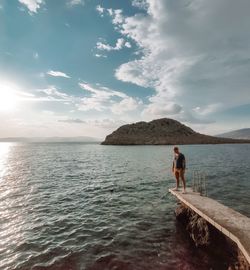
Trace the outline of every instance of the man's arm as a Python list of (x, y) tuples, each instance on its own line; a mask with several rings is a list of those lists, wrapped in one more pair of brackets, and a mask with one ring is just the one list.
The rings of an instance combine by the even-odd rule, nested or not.
[(184, 154), (183, 157), (182, 166), (185, 171), (186, 168), (186, 162)]

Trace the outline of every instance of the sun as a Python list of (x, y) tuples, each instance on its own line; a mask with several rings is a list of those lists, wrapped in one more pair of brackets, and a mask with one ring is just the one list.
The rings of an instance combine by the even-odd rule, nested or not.
[(16, 108), (17, 103), (18, 99), (16, 92), (17, 91), (16, 86), (10, 83), (2, 81), (0, 81), (0, 111), (11, 112), (9, 111), (14, 111)]

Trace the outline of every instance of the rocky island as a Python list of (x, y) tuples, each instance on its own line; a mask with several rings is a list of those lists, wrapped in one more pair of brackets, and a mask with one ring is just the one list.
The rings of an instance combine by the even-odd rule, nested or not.
[(144, 121), (131, 124), (124, 125), (120, 127), (111, 134), (107, 136), (105, 140), (101, 143), (104, 145), (172, 145), (179, 144), (214, 144), (237, 143), (250, 143), (250, 140), (243, 140), (227, 138), (217, 137), (201, 134), (195, 131), (181, 123), (175, 120), (166, 118), (162, 118), (148, 122), (144, 122)]

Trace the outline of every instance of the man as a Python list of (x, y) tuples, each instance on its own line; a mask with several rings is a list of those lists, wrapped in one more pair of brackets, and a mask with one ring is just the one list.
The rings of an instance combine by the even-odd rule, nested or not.
[(186, 193), (186, 183), (184, 175), (185, 174), (186, 164), (185, 157), (181, 152), (180, 154), (179, 149), (176, 145), (173, 149), (174, 153), (174, 158), (173, 162), (172, 171), (175, 176), (176, 180), (176, 188), (173, 189), (177, 191), (178, 191), (179, 187), (179, 178), (181, 178), (183, 185), (183, 192), (181, 193)]

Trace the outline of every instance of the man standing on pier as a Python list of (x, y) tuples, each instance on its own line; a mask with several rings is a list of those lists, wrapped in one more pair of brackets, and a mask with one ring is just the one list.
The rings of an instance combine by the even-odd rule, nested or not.
[(186, 183), (184, 174), (185, 174), (186, 165), (185, 156), (180, 152), (178, 147), (176, 145), (173, 149), (174, 153), (174, 158), (172, 167), (172, 171), (176, 179), (176, 188), (173, 189), (177, 191), (178, 191), (179, 187), (179, 178), (181, 178), (183, 185), (183, 192), (181, 193), (186, 193)]

